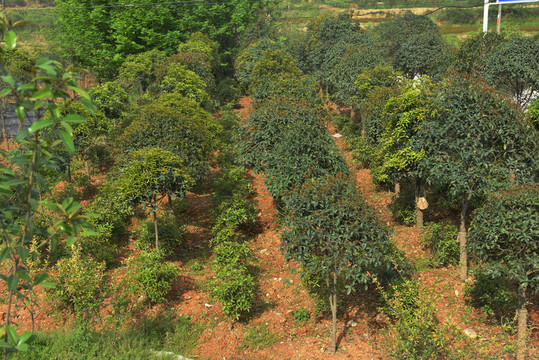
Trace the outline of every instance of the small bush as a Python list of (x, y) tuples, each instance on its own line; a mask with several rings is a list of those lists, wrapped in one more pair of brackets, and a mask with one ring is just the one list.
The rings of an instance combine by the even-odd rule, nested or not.
[(223, 312), (227, 315), (237, 320), (241, 316), (246, 314), (251, 311), (255, 295), (256, 286), (254, 280), (245, 267), (223, 266), (217, 268), (215, 279), (212, 283), (212, 295), (223, 304)]
[(176, 278), (178, 274), (178, 268), (173, 264), (164, 260), (164, 253), (161, 251), (154, 250), (152, 251), (143, 251), (137, 255), (128, 258), (126, 262), (127, 264), (129, 276), (135, 283), (134, 292), (146, 295), (152, 302), (157, 303), (162, 302), (170, 289), (172, 280)]
[(374, 145), (369, 144), (363, 137), (359, 136), (354, 136), (348, 139), (348, 143), (352, 150), (354, 160), (362, 166), (362, 167), (367, 168), (371, 165), (372, 160), (373, 160), (376, 149)]
[(449, 265), (457, 265), (459, 261), (459, 245), (457, 241), (457, 228), (454, 224), (448, 223), (439, 224), (435, 223), (429, 226), (427, 231), (420, 241), (423, 246), (431, 251), (433, 255), (432, 261), (432, 265), (436, 267), (441, 267)]
[(216, 219), (216, 223), (212, 230), (213, 233), (217, 233), (224, 228), (231, 228), (247, 230), (256, 223), (256, 209), (253, 203), (247, 199), (241, 198), (235, 198), (228, 201), (224, 201), (218, 209), (219, 213)]
[(464, 290), (464, 295), (468, 304), (477, 308), (481, 308), (487, 315), (492, 316), (496, 319), (501, 320), (503, 316), (513, 315), (518, 307), (518, 297), (515, 290), (502, 274), (489, 274), (481, 268), (474, 272), (474, 281), (466, 283)]
[(216, 178), (213, 182), (214, 191), (215, 191), (214, 201), (219, 203), (227, 199), (240, 196), (243, 197), (248, 197), (253, 194), (253, 190), (252, 185), (247, 177), (247, 172), (244, 168), (236, 166), (230, 166), (232, 167), (227, 167), (221, 170)]
[(441, 327), (436, 317), (436, 308), (427, 294), (421, 290), (417, 281), (413, 280), (402, 280), (399, 284), (391, 287), (391, 292), (381, 291), (386, 303), (385, 311), (393, 320), (389, 327), (389, 340), (393, 359), (416, 360), (446, 359), (449, 355), (449, 345), (452, 341), (447, 337), (449, 329)]
[(263, 349), (268, 348), (274, 345), (279, 340), (278, 336), (274, 334), (269, 332), (265, 323), (263, 323), (255, 327), (248, 328), (247, 334), (243, 341), (243, 347), (249, 347), (253, 349)]
[(397, 194), (392, 196), (392, 201), (389, 208), (393, 215), (396, 220), (401, 223), (407, 225), (412, 225), (416, 223), (416, 213), (415, 196), (412, 189), (403, 189)]
[(53, 298), (61, 302), (66, 306), (72, 309), (78, 317), (84, 319), (99, 314), (99, 310), (102, 306), (104, 297), (103, 290), (105, 283), (105, 264), (97, 262), (93, 259), (82, 254), (80, 248), (75, 247), (70, 258), (61, 259), (56, 265), (57, 275), (53, 275), (53, 282), (57, 285), (52, 294)]
[(239, 242), (241, 239), (241, 234), (233, 228), (231, 227), (226, 227), (222, 229), (210, 240), (210, 245), (211, 247), (215, 247), (223, 243), (230, 242)]
[[(157, 218), (158, 231), (159, 237), (159, 247), (165, 254), (169, 254), (176, 250), (182, 242), (182, 226), (177, 224), (175, 217), (171, 214), (166, 214)], [(137, 230), (139, 241), (137, 245), (140, 249), (145, 250), (153, 249), (155, 246), (155, 226), (153, 220), (144, 220)]]
[(310, 318), (310, 312), (306, 309), (303, 306), (301, 309), (297, 309), (293, 311), (291, 313), (295, 320), (300, 323), (306, 323)]
[(246, 243), (228, 242), (224, 242), (217, 245), (214, 249), (214, 253), (215, 257), (214, 261), (217, 266), (223, 266), (244, 267), (246, 263), (247, 258), (251, 255), (251, 251)]

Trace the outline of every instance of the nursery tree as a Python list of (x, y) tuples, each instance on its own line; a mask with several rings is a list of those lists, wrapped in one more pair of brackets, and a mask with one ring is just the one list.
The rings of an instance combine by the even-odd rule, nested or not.
[[(158, 147), (170, 151), (183, 159), (186, 173), (197, 182), (202, 181), (208, 172), (212, 153), (215, 149), (216, 144), (208, 126), (205, 112), (198, 112), (199, 106), (194, 102), (190, 102), (183, 108), (175, 108), (158, 102), (139, 108), (135, 118), (119, 139), (119, 149), (125, 153), (147, 147)], [(187, 113), (191, 103), (194, 112)]]
[(459, 232), (461, 277), (463, 281), (467, 276), (467, 260), (466, 243), (467, 227), (466, 220), (470, 201), (506, 185), (513, 173), (518, 182), (533, 181), (534, 172), (537, 171), (537, 160), (533, 155), (537, 146), (534, 129), (531, 124), (523, 122), (522, 115), (508, 100), (475, 78), (466, 78), (454, 75), (444, 85), (437, 96), (435, 104), (439, 109), (437, 116), (424, 122), (420, 132), (425, 153), (421, 167), (427, 172), (427, 181), (432, 184), (447, 184), (451, 195), (461, 197), (461, 208)]
[[(382, 123), (384, 127), (384, 132), (380, 141), (380, 147), (376, 155), (375, 167), (373, 169), (373, 180), (377, 182), (384, 182), (391, 181), (397, 184), (404, 180), (412, 180), (415, 184), (415, 197), (416, 205), (421, 193), (421, 185), (423, 178), (418, 165), (424, 155), (424, 149), (417, 150), (417, 146), (413, 146), (419, 141), (417, 134), (423, 122), (435, 114), (435, 110), (430, 106), (436, 89), (427, 75), (416, 80), (407, 81), (406, 86), (399, 95), (389, 99), (384, 107), (382, 115)], [(416, 223), (418, 228), (423, 227), (423, 211), (416, 206)]]
[[(90, 98), (77, 84), (78, 77), (73, 70), (65, 69), (58, 63), (41, 57), (34, 65), (26, 83), (17, 82), (1, 63), (0, 70), (4, 84), (0, 94), (0, 98), (10, 97), (15, 100), (15, 111), (20, 122), (24, 122), (30, 113), (37, 119), (27, 130), (20, 131), (15, 138), (16, 147), (8, 151), (0, 151), (1, 162), (0, 177), (0, 261), (1, 267), (0, 278), (5, 284), (6, 312), (3, 318), (0, 344), (5, 360), (9, 353), (29, 350), (29, 346), (36, 337), (35, 333), (27, 332), (20, 335), (17, 330), (18, 325), (14, 323), (13, 312), (33, 301), (29, 296), (36, 286), (53, 287), (52, 283), (48, 282), (46, 273), (32, 274), (29, 270), (29, 261), (38, 257), (38, 251), (28, 251), (28, 246), (32, 240), (36, 241), (37, 250), (49, 245), (50, 251), (54, 251), (59, 241), (66, 241), (68, 246), (72, 246), (79, 236), (84, 234), (84, 228), (89, 225), (85, 217), (80, 215), (80, 204), (69, 198), (59, 203), (43, 201), (41, 196), (47, 189), (44, 173), (55, 168), (50, 152), (57, 147), (65, 147), (68, 152), (73, 153), (72, 124), (85, 122), (81, 115), (71, 114), (62, 117), (57, 102), (69, 98), (68, 90), (80, 94), (82, 101), (91, 108)], [(16, 48), (17, 37), (13, 29), (21, 23), (9, 24), (4, 15), (0, 15), (0, 31), (3, 41), (0, 50), (1, 55)], [(45, 229), (38, 233), (37, 217), (46, 212), (51, 220), (45, 224)], [(51, 129), (60, 140), (51, 143), (40, 135), (44, 129)], [(42, 119), (44, 112), (51, 114), (50, 118)]]
[(332, 337), (331, 348), (334, 353), (337, 347), (336, 340), (337, 301), (339, 296), (337, 289), (338, 282), (343, 281), (348, 293), (356, 290), (359, 285), (366, 285), (369, 281), (368, 272), (375, 273), (380, 270), (391, 270), (390, 254), (392, 246), (387, 230), (378, 220), (373, 210), (358, 194), (355, 186), (347, 176), (337, 176), (335, 177), (322, 177), (308, 180), (289, 194), (285, 201), (285, 225), (281, 240), (281, 246), (285, 253), (287, 259), (293, 259), (299, 263), (304, 273), (322, 273), (326, 281), (332, 313)]
[(491, 85), (501, 89), (514, 97), (523, 110), (528, 103), (539, 91), (539, 39), (535, 39), (530, 37), (513, 37), (502, 44), (494, 51), (490, 53), (487, 59), (484, 72), (484, 76)]
[(537, 293), (539, 289), (539, 189), (537, 185), (513, 188), (498, 194), (491, 195), (484, 205), (475, 212), (470, 231), (470, 240), (468, 247), (470, 254), (479, 262), (484, 263), (491, 272), (498, 274), (506, 274), (512, 282), (518, 284), (519, 301), (518, 318), (517, 360), (522, 360), (526, 359), (527, 321), (527, 311), (526, 306), (529, 295)]
[(126, 60), (122, 65), (119, 70), (117, 78), (118, 83), (130, 92), (138, 93), (146, 91), (149, 86), (156, 81), (158, 71), (165, 62), (167, 58), (165, 52), (154, 49), (149, 51), (133, 55), (128, 56)]
[(160, 202), (165, 196), (169, 195), (173, 198), (186, 195), (193, 182), (192, 178), (188, 174), (185, 168), (183, 159), (169, 151), (158, 148), (142, 148), (142, 149), (134, 151), (128, 155), (129, 159), (125, 166), (120, 169), (118, 177), (115, 181), (115, 188), (121, 193), (123, 198), (136, 205), (142, 204), (152, 216), (154, 221), (156, 250), (159, 250), (157, 211)]
[(91, 96), (99, 110), (105, 114), (108, 119), (119, 119), (129, 107), (130, 99), (126, 91), (116, 82), (106, 82), (88, 90)]
[(344, 106), (351, 107), (351, 121), (357, 122), (358, 106), (357, 96), (355, 83), (359, 74), (363, 71), (385, 64), (380, 48), (377, 45), (372, 36), (362, 33), (354, 35), (352, 44), (350, 41), (352, 39), (340, 41), (329, 50), (324, 61), (322, 71), (325, 75), (323, 80), (328, 87), (332, 100), (339, 105)]
[(505, 35), (492, 32), (485, 33), (481, 32), (465, 39), (461, 45), (455, 57), (455, 63), (454, 65), (457, 71), (474, 75), (480, 74), (484, 71), (486, 59), (488, 58), (489, 54), (505, 41)]
[(395, 69), (402, 71), (409, 79), (413, 79), (418, 76), (424, 75), (428, 75), (432, 78), (437, 79), (441, 79), (446, 71), (450, 62), (450, 54), (446, 45), (440, 33), (432, 31), (410, 36), (400, 47), (397, 51), (393, 62)]

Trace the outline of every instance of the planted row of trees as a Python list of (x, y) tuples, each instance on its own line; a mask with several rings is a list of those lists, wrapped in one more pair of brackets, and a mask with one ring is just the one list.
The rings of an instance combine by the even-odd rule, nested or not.
[[(338, 125), (351, 139), (356, 155), (371, 167), (374, 180), (380, 184), (395, 184), (397, 191), (402, 183), (411, 183), (415, 191), (413, 208), (416, 212), (416, 223), (420, 229), (423, 225), (423, 211), (416, 204), (431, 188), (446, 189), (446, 196), (460, 203), (458, 240), (460, 244), (460, 273), (463, 280), (468, 276), (468, 252), (477, 247), (466, 247), (471, 210), (480, 206), (487, 197), (510, 186), (537, 182), (538, 167), (536, 156), (537, 131), (531, 114), (522, 111), (536, 94), (539, 69), (536, 64), (539, 42), (536, 38), (516, 36), (480, 35), (467, 40), (453, 56), (441, 37), (437, 26), (427, 17), (407, 14), (392, 21), (384, 22), (364, 32), (346, 17), (324, 17), (313, 23), (302, 38), (291, 49), (304, 73), (317, 80), (322, 91), (339, 106), (348, 106), (351, 116), (347, 119), (340, 119)], [(332, 72), (347, 61), (354, 50), (358, 54), (339, 82), (332, 82)], [(375, 47), (356, 48), (361, 42), (361, 38), (364, 44), (374, 41)], [(525, 257), (537, 259), (539, 253), (530, 249)], [(527, 278), (519, 286), (531, 286), (532, 281)], [(380, 52), (381, 56), (373, 56), (373, 49)], [(498, 86), (499, 92), (488, 86)]]
[[(287, 259), (294, 259), (300, 264), (302, 273), (317, 279), (327, 287), (332, 314), (332, 335), (331, 350), (336, 351), (337, 301), (343, 295), (338, 292), (338, 284), (343, 283), (349, 294), (370, 282), (367, 272), (389, 274), (393, 268), (390, 256), (394, 249), (387, 230), (379, 221), (370, 206), (362, 199), (348, 173), (347, 164), (327, 131), (325, 124), (328, 120), (328, 114), (318, 94), (316, 84), (305, 78), (297, 68), (292, 56), (283, 49), (273, 50), (282, 46), (268, 39), (263, 39), (250, 45), (239, 57), (237, 63), (238, 75), (244, 80), (254, 100), (255, 110), (242, 124), (240, 145), (243, 162), (257, 173), (264, 173), (265, 184), (284, 218), (284, 227), (281, 239), (282, 249)], [(275, 59), (281, 59), (276, 66), (271, 66)]]

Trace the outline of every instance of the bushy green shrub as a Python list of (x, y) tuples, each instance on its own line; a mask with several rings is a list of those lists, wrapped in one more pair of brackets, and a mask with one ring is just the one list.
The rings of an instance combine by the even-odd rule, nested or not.
[(211, 247), (215, 247), (223, 243), (230, 242), (237, 242), (241, 241), (242, 236), (240, 232), (234, 228), (232, 227), (225, 227), (215, 234), (215, 236), (211, 239), (210, 240), (210, 245)]
[(135, 280), (134, 292), (143, 294), (149, 298), (152, 302), (157, 303), (162, 302), (170, 289), (172, 280), (176, 278), (178, 274), (178, 268), (172, 263), (165, 261), (165, 256), (162, 251), (154, 250), (152, 251), (143, 251), (127, 259), (126, 262), (130, 278)]
[(449, 265), (457, 265), (459, 261), (459, 245), (457, 241), (457, 225), (450, 223), (434, 223), (429, 225), (427, 231), (420, 241), (422, 245), (431, 251), (433, 255), (432, 264), (436, 267), (441, 267)]
[(256, 209), (253, 203), (247, 199), (239, 197), (232, 198), (222, 203), (218, 208), (219, 213), (215, 221), (215, 225), (212, 230), (213, 233), (218, 233), (221, 229), (229, 227), (229, 228), (242, 229), (246, 230), (253, 226), (256, 222)]
[(465, 283), (464, 294), (467, 303), (477, 308), (481, 308), (487, 315), (492, 316), (496, 319), (500, 320), (504, 316), (513, 316), (518, 306), (518, 297), (514, 287), (507, 280), (503, 274), (495, 274), (486, 272), (483, 268), (478, 268), (474, 273), (474, 281)]
[(231, 166), (229, 167), (225, 167), (221, 169), (213, 181), (214, 195), (213, 202), (220, 203), (237, 195), (244, 197), (250, 197), (253, 193), (252, 185), (247, 176), (247, 171), (245, 168), (237, 166)]
[(52, 276), (56, 287), (52, 293), (53, 298), (61, 302), (73, 310), (77, 316), (86, 319), (90, 316), (97, 315), (103, 303), (104, 295), (103, 291), (105, 283), (105, 264), (96, 261), (90, 257), (83, 254), (79, 247), (74, 247), (71, 257), (59, 260), (56, 266), (57, 274)]
[[(157, 217), (159, 240), (159, 247), (165, 254), (169, 254), (176, 250), (182, 242), (182, 226), (180, 225), (172, 214), (165, 214)], [(137, 245), (140, 249), (147, 250), (151, 249), (155, 247), (155, 226), (153, 220), (144, 220), (137, 230), (139, 241)]]
[(419, 283), (414, 280), (401, 280), (399, 284), (390, 287), (391, 291), (381, 291), (386, 303), (384, 310), (390, 317), (391, 321), (389, 327), (388, 341), (391, 347), (392, 359), (413, 360), (420, 360), (447, 359), (450, 351), (449, 346), (452, 340), (453, 332), (441, 326), (436, 317), (437, 310), (430, 297), (419, 287)]
[(415, 196), (412, 188), (403, 187), (403, 189), (397, 194), (392, 196), (392, 201), (389, 207), (390, 210), (395, 219), (399, 222), (406, 225), (411, 225), (415, 224), (416, 220), (416, 213)]
[(212, 283), (212, 295), (222, 303), (224, 313), (236, 320), (241, 316), (250, 312), (252, 308), (255, 295), (256, 285), (253, 278), (245, 267), (229, 266), (218, 267), (216, 273), (216, 278)]
[(244, 267), (246, 263), (247, 258), (251, 255), (251, 251), (246, 243), (230, 242), (223, 242), (216, 246), (213, 250), (214, 256), (215, 256), (214, 260), (215, 264), (219, 267), (227, 266), (238, 267)]

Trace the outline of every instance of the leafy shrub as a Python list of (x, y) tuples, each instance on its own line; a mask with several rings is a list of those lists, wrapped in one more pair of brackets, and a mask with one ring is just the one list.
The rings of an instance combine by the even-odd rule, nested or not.
[(103, 302), (103, 290), (105, 283), (105, 264), (96, 261), (90, 257), (85, 256), (78, 247), (75, 247), (70, 258), (61, 259), (56, 265), (56, 269), (59, 274), (52, 276), (56, 287), (52, 294), (53, 298), (61, 302), (74, 310), (76, 315), (84, 318), (90, 316), (98, 314)]
[(449, 354), (449, 345), (452, 341), (446, 337), (453, 333), (440, 326), (436, 317), (436, 309), (432, 301), (424, 291), (420, 289), (418, 281), (413, 280), (404, 280), (393, 286), (391, 292), (382, 290), (382, 295), (386, 303), (384, 310), (394, 321), (389, 325), (390, 343), (393, 359), (417, 360), (446, 359)]
[(467, 303), (477, 308), (481, 308), (488, 315), (493, 316), (498, 319), (508, 315), (512, 316), (515, 312), (518, 306), (518, 297), (515, 290), (507, 280), (503, 274), (495, 274), (486, 272), (482, 267), (475, 271), (473, 282), (466, 282), (464, 290), (464, 295)]
[(310, 318), (310, 312), (306, 309), (303, 306), (302, 308), (292, 311), (292, 315), (296, 321), (302, 323), (306, 323)]
[(235, 79), (227, 78), (219, 81), (213, 92), (221, 104), (224, 105), (230, 104), (234, 105), (238, 102), (240, 95), (239, 85)]
[(216, 265), (219, 266), (244, 267), (247, 259), (251, 254), (251, 250), (249, 248), (246, 243), (228, 242), (223, 242), (216, 246), (213, 251), (215, 256), (214, 260)]
[(175, 279), (178, 273), (177, 267), (173, 264), (164, 260), (165, 254), (161, 251), (154, 250), (152, 251), (144, 251), (127, 259), (126, 263), (128, 267), (128, 272), (131, 279), (135, 280), (134, 292), (146, 295), (152, 302), (157, 303), (162, 302), (170, 289), (171, 285), (171, 281)]
[(252, 327), (247, 330), (247, 334), (243, 341), (242, 345), (245, 347), (249, 347), (253, 349), (264, 349), (272, 346), (279, 341), (278, 336), (273, 333), (269, 332), (265, 323), (261, 323), (259, 326)]
[(415, 195), (412, 188), (408, 188), (403, 186), (403, 189), (397, 194), (392, 196), (392, 201), (389, 207), (390, 210), (395, 219), (401, 223), (407, 225), (411, 225), (415, 224), (416, 220), (416, 214)]
[(256, 223), (256, 209), (253, 203), (247, 199), (241, 198), (233, 198), (224, 202), (218, 207), (219, 215), (217, 216), (215, 225), (212, 230), (213, 233), (217, 233), (224, 228), (247, 229)]
[(223, 227), (210, 241), (210, 246), (214, 247), (226, 242), (239, 242), (241, 239), (241, 235), (235, 228), (231, 227)]
[(349, 146), (351, 147), (354, 160), (358, 163), (363, 167), (366, 168), (370, 166), (375, 154), (376, 148), (375, 146), (371, 144), (362, 137), (360, 136), (353, 136), (348, 138), (347, 137)]
[(253, 278), (245, 267), (223, 266), (217, 268), (216, 274), (216, 278), (212, 283), (212, 295), (222, 303), (224, 313), (235, 319), (250, 312), (252, 308), (255, 295), (256, 286)]
[(423, 246), (430, 250), (433, 254), (432, 264), (437, 267), (441, 267), (449, 265), (457, 265), (459, 261), (459, 245), (457, 241), (457, 228), (454, 224), (448, 223), (437, 224), (439, 223), (434, 223), (429, 226), (427, 231), (420, 241)]
[(213, 199), (216, 203), (220, 203), (226, 199), (238, 195), (245, 197), (252, 195), (253, 191), (252, 185), (247, 176), (247, 171), (243, 167), (235, 166), (222, 168), (213, 182), (213, 185), (215, 194)]
[[(182, 226), (178, 224), (176, 218), (171, 214), (166, 214), (157, 218), (159, 239), (159, 248), (166, 254), (172, 253), (182, 242)], [(138, 245), (140, 249), (147, 250), (151, 249), (155, 247), (155, 228), (153, 220), (145, 220), (137, 229), (139, 241)]]

